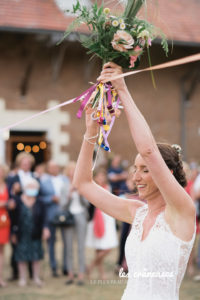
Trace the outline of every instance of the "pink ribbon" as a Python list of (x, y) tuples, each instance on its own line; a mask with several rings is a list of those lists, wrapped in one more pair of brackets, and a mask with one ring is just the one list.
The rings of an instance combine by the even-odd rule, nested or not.
[(112, 104), (112, 99), (111, 88), (111, 84), (105, 84), (105, 86), (107, 89), (108, 103), (110, 107)]
[(69, 104), (73, 103), (76, 98), (72, 98), (74, 99), (68, 100), (62, 103), (50, 108), (43, 111), (41, 111), (35, 114), (25, 118), (26, 119), (23, 119), (12, 124), (4, 127), (0, 129), (0, 133), (1, 132), (8, 130), (17, 126), (23, 123), (33, 119), (48, 112), (52, 111), (63, 106), (69, 105)]
[(73, 101), (76, 102), (81, 99), (82, 96), (85, 95), (85, 97), (81, 105), (77, 114), (77, 117), (80, 119), (82, 116), (83, 110), (84, 112), (85, 107), (87, 104), (92, 94), (96, 88), (97, 84), (94, 85), (86, 91), (84, 92), (78, 97)]

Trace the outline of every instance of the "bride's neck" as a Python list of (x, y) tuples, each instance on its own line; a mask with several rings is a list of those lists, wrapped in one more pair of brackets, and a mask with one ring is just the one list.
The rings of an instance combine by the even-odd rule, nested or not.
[(151, 200), (149, 200), (147, 201), (149, 213), (152, 214), (154, 214), (154, 211), (156, 215), (159, 211), (163, 210), (166, 205), (166, 204), (162, 196), (161, 195)]

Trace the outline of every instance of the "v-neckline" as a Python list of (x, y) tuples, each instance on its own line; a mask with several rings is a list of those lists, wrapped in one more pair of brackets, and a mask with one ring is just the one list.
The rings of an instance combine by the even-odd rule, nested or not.
[(147, 206), (146, 211), (144, 215), (144, 217), (141, 223), (141, 228), (140, 243), (141, 243), (145, 242), (148, 238), (156, 224), (159, 216), (164, 212), (164, 210), (162, 211), (156, 216), (154, 224), (153, 224), (148, 233), (146, 237), (144, 238), (146, 239), (142, 239), (143, 237), (144, 230), (144, 226), (142, 225), (144, 225), (144, 221), (148, 213), (148, 208)]

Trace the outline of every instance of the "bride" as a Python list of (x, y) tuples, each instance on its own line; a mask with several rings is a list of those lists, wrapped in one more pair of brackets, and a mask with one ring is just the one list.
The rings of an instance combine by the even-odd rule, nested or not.
[[(111, 81), (118, 93), (125, 110), (133, 140), (138, 151), (134, 164), (133, 179), (137, 187), (140, 199), (146, 200), (146, 204), (138, 200), (123, 199), (111, 194), (96, 184), (92, 178), (92, 162), (94, 147), (98, 132), (98, 124), (91, 119), (92, 109), (88, 108), (86, 112), (86, 131), (76, 167), (74, 179), (74, 185), (84, 197), (107, 214), (121, 221), (132, 224), (132, 228), (127, 239), (125, 250), (129, 274), (128, 283), (121, 300), (179, 300), (179, 290), (193, 245), (195, 236), (195, 208), (191, 199), (184, 189), (186, 182), (178, 145), (156, 144), (153, 136), (147, 123), (129, 93), (124, 80), (122, 78)], [(122, 73), (121, 68), (112, 62), (104, 65), (103, 70), (98, 80), (104, 83)]]

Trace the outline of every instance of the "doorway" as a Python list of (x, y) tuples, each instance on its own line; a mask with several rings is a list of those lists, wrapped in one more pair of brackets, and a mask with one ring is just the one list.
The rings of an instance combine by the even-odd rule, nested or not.
[(14, 164), (17, 154), (23, 151), (30, 153), (34, 156), (36, 163), (36, 165), (43, 163), (49, 160), (51, 156), (51, 146), (50, 144), (47, 140), (47, 135), (45, 131), (10, 131), (10, 137), (6, 145), (6, 160), (7, 162), (10, 166)]

